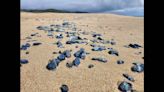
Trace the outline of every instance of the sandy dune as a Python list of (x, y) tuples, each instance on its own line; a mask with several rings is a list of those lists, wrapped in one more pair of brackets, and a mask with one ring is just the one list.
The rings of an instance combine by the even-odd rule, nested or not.
[[(135, 73), (131, 71), (131, 67), (133, 66), (132, 62), (139, 62), (144, 63), (144, 60), (142, 58), (144, 55), (144, 48), (137, 49), (129, 48), (125, 48), (124, 45), (128, 45), (130, 43), (135, 43), (139, 44), (144, 47), (144, 29), (143, 18), (137, 17), (122, 16), (118, 15), (106, 14), (85, 14), (49, 13), (27, 13), (21, 12), (21, 41), (20, 39), (21, 44), (25, 44), (29, 39), (24, 39), (34, 33), (38, 33), (42, 37), (36, 36), (32, 37), (32, 40), (37, 40), (37, 42), (42, 42), (42, 45), (38, 46), (32, 46), (28, 49), (29, 53), (27, 56), (25, 53), (27, 51), (21, 51), (21, 59), (28, 59), (29, 63), (21, 66), (21, 92), (60, 92), (60, 86), (63, 84), (67, 84), (69, 88), (69, 92), (119, 92), (117, 82), (125, 80), (133, 84), (133, 88), (140, 92), (144, 92), (144, 73)], [(92, 46), (82, 44), (78, 44), (79, 48), (75, 48), (76, 45), (68, 45), (64, 44), (65, 48), (59, 48), (52, 43), (57, 42), (57, 38), (49, 38), (45, 32), (40, 30), (37, 30), (36, 27), (42, 25), (60, 24), (63, 23), (63, 20), (68, 20), (68, 21), (76, 23), (78, 29), (88, 32), (93, 33), (91, 32), (101, 33), (105, 39), (113, 39), (116, 41), (116, 45), (107, 44), (104, 46), (114, 48), (118, 50), (121, 56), (114, 56), (107, 54), (108, 50), (103, 51), (99, 52), (94, 52), (91, 50)], [(74, 58), (73, 56), (70, 58), (63, 61), (55, 71), (50, 71), (46, 69), (46, 65), (47, 65), (50, 59), (56, 58), (59, 54), (51, 54), (55, 51), (63, 51), (71, 48), (74, 52), (78, 51), (81, 47), (85, 48), (85, 50), (91, 54), (87, 55), (85, 60), (81, 60), (81, 64), (77, 67), (70, 68), (70, 69), (66, 67), (66, 62), (72, 62)], [(91, 60), (91, 58), (97, 56), (104, 57), (109, 60), (107, 63), (96, 62)], [(123, 73), (127, 73), (135, 78), (135, 82), (131, 82), (126, 79), (122, 76)], [(115, 62), (120, 59), (124, 60), (126, 64), (119, 65)], [(93, 39), (91, 35), (80, 35), (89, 39)], [(88, 67), (89, 64), (93, 64), (95, 66), (90, 69)], [(64, 34), (64, 39), (62, 39), (63, 44), (67, 40)], [(143, 52), (139, 55), (135, 55), (139, 52)], [(28, 43), (33, 43), (32, 41)]]

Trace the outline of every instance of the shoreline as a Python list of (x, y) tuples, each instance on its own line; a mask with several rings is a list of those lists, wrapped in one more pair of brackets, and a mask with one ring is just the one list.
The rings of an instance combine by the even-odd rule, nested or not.
[(67, 14), (80, 15), (80, 14), (84, 15), (88, 14), (86, 15), (108, 15), (122, 17), (128, 17), (137, 18), (144, 19), (144, 16), (131, 16), (118, 14), (110, 13), (63, 13), (49, 12), (41, 12), (43, 13), (36, 12), (38, 13), (34, 12), (27, 12), (21, 11), (20, 13), (34, 14)]

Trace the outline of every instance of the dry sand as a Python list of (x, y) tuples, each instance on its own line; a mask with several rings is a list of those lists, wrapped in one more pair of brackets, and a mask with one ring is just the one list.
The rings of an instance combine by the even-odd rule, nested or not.
[[(121, 75), (125, 72), (133, 76), (136, 82), (129, 82), (133, 84), (133, 88), (140, 92), (144, 92), (144, 73), (135, 73), (131, 71), (132, 63), (137, 61), (138, 62), (144, 63), (144, 60), (142, 58), (144, 55), (144, 48), (136, 49), (129, 48), (125, 48), (124, 45), (128, 45), (130, 43), (137, 43), (144, 47), (144, 29), (143, 18), (139, 17), (133, 17), (116, 15), (108, 14), (84, 14), (50, 13), (29, 13), (21, 12), (21, 41), (20, 39), (21, 44), (28, 42), (25, 38), (33, 33), (37, 33), (38, 32), (41, 37), (32, 37), (32, 40), (38, 40), (38, 42), (42, 42), (42, 45), (34, 47), (34, 46), (30, 47), (27, 51), (29, 51), (28, 55), (25, 54), (26, 51), (21, 51), (21, 59), (28, 59), (29, 63), (21, 66), (21, 92), (60, 92), (60, 86), (63, 84), (67, 84), (69, 88), (69, 92), (119, 92), (117, 83), (124, 80), (129, 81)], [(94, 32), (101, 33), (105, 39), (113, 39), (116, 41), (116, 45), (104, 45), (108, 47), (112, 47), (120, 52), (120, 57), (109, 55), (107, 51), (95, 52), (91, 51), (91, 46), (83, 45), (79, 45), (78, 44), (79, 48), (75, 48), (76, 45), (65, 45), (64, 43), (65, 48), (57, 48), (57, 46), (52, 44), (58, 40), (55, 38), (53, 39), (49, 38), (45, 32), (40, 30), (37, 30), (36, 27), (41, 25), (60, 24), (64, 21), (62, 20), (67, 20), (73, 22), (77, 24), (77, 28), (87, 32)], [(48, 64), (49, 60), (57, 57), (57, 54), (51, 54), (55, 51), (59, 51), (59, 50), (63, 51), (67, 49), (72, 49), (74, 53), (81, 47), (85, 48), (90, 54), (86, 56), (86, 59), (81, 61), (81, 63), (78, 67), (74, 67), (70, 69), (66, 67), (66, 62), (71, 62), (74, 58), (73, 56), (70, 58), (63, 61), (55, 71), (50, 71), (46, 69), (46, 65)], [(110, 62), (104, 63), (93, 61), (90, 59), (95, 56), (102, 56), (106, 58)], [(115, 62), (119, 59), (125, 60), (125, 64), (119, 65)], [(94, 64), (94, 67), (90, 69), (88, 67), (89, 64)], [(89, 39), (93, 38), (91, 36), (85, 36)], [(65, 36), (62, 42), (64, 42), (67, 40)], [(137, 52), (143, 52), (139, 55), (136, 55)]]

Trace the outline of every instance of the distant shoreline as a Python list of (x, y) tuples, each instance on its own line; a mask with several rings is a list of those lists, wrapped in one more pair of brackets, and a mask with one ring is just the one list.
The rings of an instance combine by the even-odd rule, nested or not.
[[(88, 12), (76, 11), (73, 12), (73, 11), (57, 10), (58, 9), (47, 9), (43, 10), (37, 9), (21, 9), (20, 12), (24, 12), (37, 13), (78, 13), (76, 14), (85, 13), (90, 13), (94, 14), (92, 12)], [(123, 14), (113, 13), (107, 13), (103, 12), (99, 14), (110, 14), (119, 15), (126, 16), (139, 17), (145, 17), (143, 16), (136, 16)], [(98, 12), (97, 11), (97, 13), (98, 13)]]
[(88, 13), (90, 12), (86, 12), (76, 11), (74, 12), (62, 10), (50, 9), (41, 10), (37, 9), (23, 9), (19, 10), (22, 12), (26, 12), (39, 13), (45, 13), (49, 12), (56, 13)]

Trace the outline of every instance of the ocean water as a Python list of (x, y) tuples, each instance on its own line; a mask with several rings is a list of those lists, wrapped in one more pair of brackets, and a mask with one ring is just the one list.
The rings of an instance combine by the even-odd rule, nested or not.
[(71, 11), (88, 12), (95, 13), (111, 13), (124, 15), (129, 16), (137, 16), (144, 17), (144, 0), (21, 0), (21, 9), (55, 9)]
[(144, 17), (144, 8), (140, 7), (135, 7), (137, 8), (130, 8), (122, 9), (110, 11), (103, 12), (105, 13), (109, 13), (123, 15), (130, 16), (143, 17)]

